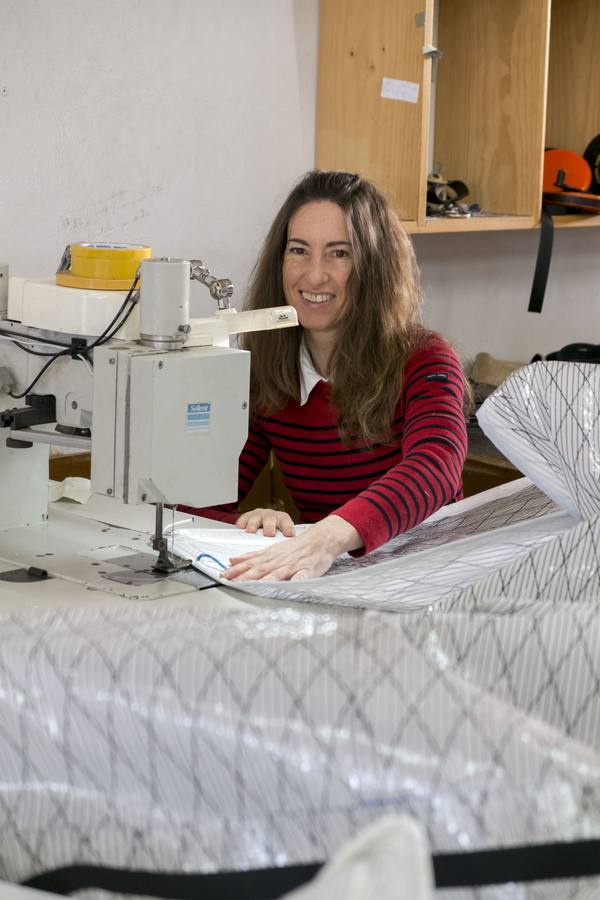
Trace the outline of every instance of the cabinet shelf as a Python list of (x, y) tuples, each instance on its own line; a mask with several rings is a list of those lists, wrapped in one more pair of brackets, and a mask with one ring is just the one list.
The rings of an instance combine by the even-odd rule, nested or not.
[[(471, 233), (476, 232), (510, 230), (524, 230), (539, 229), (540, 225), (539, 218), (520, 216), (480, 216), (468, 218), (427, 218), (422, 225), (414, 221), (403, 221), (403, 225), (409, 234)], [(589, 228), (600, 227), (600, 215), (579, 215), (557, 216), (553, 217), (554, 228)]]
[[(392, 203), (410, 233), (424, 234), (533, 229), (539, 227), (545, 146), (560, 146), (581, 153), (600, 128), (600, 74), (594, 40), (600, 29), (600, 3), (596, 0), (368, 0), (321, 0), (316, 166), (358, 172), (373, 181)], [(465, 181), (470, 190), (468, 202), (477, 202), (491, 215), (455, 219), (426, 217), (427, 174), (440, 166), (444, 177)], [(554, 218), (556, 228), (600, 227), (600, 216), (573, 215)], [(443, 52), (434, 69), (431, 56), (432, 46)]]
[(596, 214), (590, 215), (570, 215), (553, 217), (554, 226), (557, 228), (583, 228), (596, 227), (600, 226), (600, 215)]
[(535, 218), (526, 216), (482, 216), (458, 218), (432, 217), (426, 218), (424, 223), (419, 223), (412, 221), (404, 221), (403, 224), (407, 232), (413, 234), (456, 233), (509, 230), (523, 230), (535, 228), (538, 223)]

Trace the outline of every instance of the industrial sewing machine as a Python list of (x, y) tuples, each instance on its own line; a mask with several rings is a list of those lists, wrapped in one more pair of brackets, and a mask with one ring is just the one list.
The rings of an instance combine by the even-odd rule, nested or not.
[[(166, 573), (174, 568), (163, 537), (162, 514), (164, 504), (211, 505), (236, 500), (238, 459), (247, 434), (250, 354), (229, 347), (230, 334), (297, 325), (295, 309), (283, 307), (239, 313), (230, 307), (233, 286), (228, 279), (216, 279), (201, 261), (151, 257), (150, 248), (84, 244), (66, 248), (55, 282), (11, 277), (6, 291), (7, 269), (2, 270), (0, 307), (0, 530), (41, 523), (47, 518), (49, 445), (92, 451), (92, 492), (131, 504), (156, 504), (154, 548), (160, 552), (154, 566)], [(215, 316), (195, 320), (189, 316), (190, 281), (205, 283), (219, 306)]]

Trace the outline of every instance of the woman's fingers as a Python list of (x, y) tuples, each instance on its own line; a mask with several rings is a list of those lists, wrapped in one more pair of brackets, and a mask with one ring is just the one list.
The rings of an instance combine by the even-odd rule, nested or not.
[(314, 576), (312, 574), (308, 569), (301, 569), (291, 575), (289, 580), (297, 580), (308, 579)]
[(224, 579), (232, 581), (259, 580), (267, 581), (284, 580), (296, 580), (317, 577), (324, 574), (330, 567), (336, 556), (323, 547), (323, 542), (318, 530), (313, 534), (311, 529), (302, 535), (278, 542), (266, 550), (230, 558), (230, 568), (222, 573)]
[(234, 566), (222, 573), (222, 577), (228, 580), (242, 581), (247, 580), (260, 580), (269, 575), (270, 571), (268, 566), (264, 566), (248, 564), (242, 564), (237, 566)]
[(265, 536), (274, 536), (278, 530), (287, 537), (291, 537), (295, 535), (295, 529), (293, 521), (287, 513), (269, 509), (258, 508), (244, 513), (236, 520), (236, 526), (247, 531), (249, 533), (256, 533), (261, 527)]
[(263, 551), (258, 550), (252, 552), (233, 557), (230, 557), (230, 564), (235, 565), (244, 562), (252, 558), (262, 555)]
[(295, 536), (295, 527), (292, 518), (285, 512), (278, 513), (278, 522), (277, 526), (282, 533), (287, 537), (291, 537)]
[[(340, 553), (361, 547), (362, 539), (356, 530), (342, 519), (333, 515), (321, 521), (302, 533), (287, 540), (274, 542), (268, 549), (230, 558), (230, 567), (222, 573), (223, 578), (230, 581), (241, 580), (296, 580), (319, 577), (327, 572)], [(289, 524), (293, 524), (287, 515), (270, 510), (256, 510), (237, 521), (241, 528), (245, 520), (249, 526), (253, 515), (260, 514), (264, 525), (265, 513), (271, 513), (279, 517), (277, 527), (281, 528)]]

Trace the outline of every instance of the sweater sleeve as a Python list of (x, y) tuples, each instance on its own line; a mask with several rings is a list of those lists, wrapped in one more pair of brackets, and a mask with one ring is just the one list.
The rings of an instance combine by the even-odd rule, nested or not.
[(404, 397), (404, 424), (400, 439), (402, 460), (354, 498), (344, 504), (334, 513), (353, 525), (360, 534), (364, 546), (352, 555), (364, 555), (403, 532), (412, 528), (454, 499), (460, 499), (462, 488), (462, 470), (467, 451), (467, 435), (464, 411), (464, 385), (461, 364), (451, 347), (442, 341), (412, 354), (407, 363), (399, 411)]
[(249, 434), (239, 459), (238, 489), (238, 500), (234, 502), (212, 507), (200, 508), (195, 508), (183, 505), (177, 506), (180, 511), (233, 524), (239, 516), (237, 508), (249, 492), (268, 459), (271, 448), (270, 440), (260, 425), (260, 420), (253, 419), (250, 424)]

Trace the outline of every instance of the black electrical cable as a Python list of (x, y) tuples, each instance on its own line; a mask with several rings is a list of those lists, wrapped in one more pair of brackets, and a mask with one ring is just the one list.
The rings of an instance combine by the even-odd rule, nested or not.
[(44, 365), (27, 388), (22, 393), (16, 394), (9, 391), (9, 396), (14, 399), (20, 399), (24, 397), (28, 394), (54, 361), (61, 356), (70, 355), (71, 351), (70, 349), (65, 349), (52, 356)]
[(52, 353), (51, 352), (37, 351), (26, 346), (15, 340), (10, 341), (18, 347), (18, 348), (31, 355), (46, 357), (51, 357), (56, 356), (56, 352)]
[[(123, 303), (116, 314), (100, 335), (86, 348), (86, 352), (97, 346), (104, 344), (114, 336), (123, 326), (129, 317), (133, 309), (137, 302), (137, 298), (133, 298), (133, 294), (137, 286), (140, 276), (136, 274), (133, 282)], [(122, 321), (118, 321), (128, 303), (132, 303), (130, 307)]]
[[(109, 341), (124, 325), (138, 301), (133, 295), (139, 280), (137, 273), (124, 301), (114, 317), (101, 334), (92, 343), (81, 350), (81, 352), (72, 358), (87, 359), (87, 355), (90, 350)], [(49, 354), (29, 349), (13, 340), (13, 342), (23, 350), (33, 355), (50, 357), (27, 388), (23, 392), (16, 394), (9, 392), (9, 396), (14, 399), (21, 399), (28, 394), (54, 361), (58, 358), (72, 353), (72, 346), (57, 344), (57, 346), (65, 346), (65, 349), (53, 354)], [(0, 334), (6, 334), (13, 339), (13, 335), (27, 338), (30, 336), (21, 334), (17, 335), (0, 329)], [(123, 318), (120, 318), (128, 303), (130, 307)]]
[(112, 339), (121, 329), (125, 324), (138, 301), (134, 296), (130, 302), (131, 304), (129, 309), (125, 315), (101, 341), (95, 342), (93, 346), (103, 345)]
[[(113, 337), (124, 325), (138, 301), (132, 295), (135, 290), (139, 280), (137, 274), (126, 297), (121, 306), (111, 321), (100, 335), (90, 344), (85, 348), (85, 352), (97, 346), (105, 343)], [(45, 354), (41, 352), (30, 350), (28, 351), (14, 339), (18, 337), (31, 340), (37, 343), (46, 344), (70, 349), (72, 345), (63, 343), (56, 341), (51, 341), (14, 331), (5, 329), (0, 329), (0, 335), (4, 335), (8, 337), (22, 349), (35, 355), (43, 355), (54, 356), (55, 354)], [(122, 321), (118, 321), (129, 302), (131, 305)]]
[(0, 334), (9, 337), (10, 339), (19, 338), (26, 339), (36, 343), (59, 347), (69, 348), (70, 344), (63, 343), (58, 341), (50, 340), (11, 330), (5, 329), (0, 329)]

